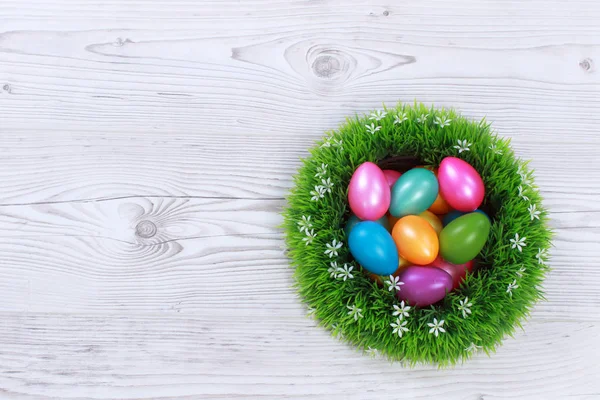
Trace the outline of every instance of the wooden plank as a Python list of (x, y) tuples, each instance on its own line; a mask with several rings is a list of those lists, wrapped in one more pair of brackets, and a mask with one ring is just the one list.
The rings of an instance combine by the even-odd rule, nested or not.
[(508, 339), (492, 358), (482, 355), (453, 369), (443, 370), (425, 366), (409, 369), (378, 358), (372, 359), (338, 341), (294, 309), (284, 315), (240, 313), (233, 311), (203, 316), (130, 315), (126, 316), (57, 314), (2, 314), (0, 328), (0, 392), (3, 398), (46, 400), (53, 399), (278, 399), (348, 398), (385, 399), (409, 398), (414, 399), (445, 398), (478, 399), (523, 398), (582, 398), (593, 395), (598, 388), (595, 379), (600, 373), (595, 357), (590, 357), (600, 339), (598, 323), (554, 322), (533, 322), (526, 325), (526, 333), (518, 333), (514, 339)]

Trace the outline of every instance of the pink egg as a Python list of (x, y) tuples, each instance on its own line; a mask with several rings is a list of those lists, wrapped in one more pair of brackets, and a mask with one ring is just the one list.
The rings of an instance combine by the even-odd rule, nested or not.
[(390, 187), (390, 189), (402, 174), (399, 172), (392, 170), (383, 170), (383, 172)]
[(485, 191), (483, 180), (477, 171), (468, 163), (456, 157), (445, 157), (439, 166), (438, 175), (439, 186), (442, 196), (451, 207), (459, 211), (468, 212), (474, 211), (480, 206), (484, 199)]
[(350, 208), (356, 216), (363, 220), (367, 220), (374, 221), (384, 216), (389, 209), (391, 197), (391, 191), (383, 171), (376, 165), (370, 162), (365, 162), (358, 167), (351, 178), (348, 189), (348, 196)]

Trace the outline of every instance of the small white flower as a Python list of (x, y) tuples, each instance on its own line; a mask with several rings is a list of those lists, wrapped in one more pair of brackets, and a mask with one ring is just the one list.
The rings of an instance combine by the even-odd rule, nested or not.
[(526, 270), (526, 268), (524, 266), (520, 266), (522, 267), (516, 272), (516, 275), (520, 278), (524, 277), (523, 276), (523, 274)]
[(476, 345), (472, 342), (469, 346), (470, 347), (465, 348), (465, 351), (470, 352), (474, 352), (482, 348), (483, 347), (479, 346)]
[(513, 290), (519, 287), (517, 283), (516, 282), (516, 278), (512, 283), (508, 285), (506, 292), (512, 297), (512, 290)]
[(408, 332), (409, 330), (406, 326), (408, 321), (406, 320), (402, 320), (400, 317), (396, 319), (395, 323), (390, 324), (390, 325), (393, 329), (393, 334), (398, 334), (399, 337), (402, 337), (404, 332)]
[(522, 247), (526, 247), (526, 237), (520, 238), (518, 233), (516, 233), (514, 239), (510, 239), (511, 247), (512, 249), (517, 248), (519, 252), (522, 252)]
[(328, 164), (326, 164), (322, 163), (320, 167), (317, 167), (317, 172), (315, 175), (316, 178), (324, 178), (327, 173)]
[(394, 124), (402, 124), (404, 121), (408, 120), (407, 114), (405, 112), (401, 112), (396, 115), (395, 114)]
[(315, 310), (316, 312), (315, 308), (311, 307), (308, 307), (307, 312), (307, 316), (314, 316)]
[(362, 312), (361, 314), (362, 309), (359, 308), (355, 305), (351, 305), (353, 306), (348, 306), (346, 307), (350, 310), (347, 314), (353, 317), (356, 322), (358, 319), (359, 318), (363, 318)]
[(434, 124), (439, 125), (440, 128), (443, 128), (447, 126), (450, 126), (450, 122), (453, 120), (446, 118), (448, 117), (444, 115), (442, 116), (436, 116), (434, 123)]
[(305, 217), (307, 216), (302, 216), (300, 221), (298, 221), (298, 227), (300, 232), (304, 232), (304, 231), (308, 232), (311, 227), (313, 226), (311, 222), (310, 223), (311, 216)]
[(327, 148), (331, 146), (331, 137), (327, 137), (321, 146), (321, 148)]
[(390, 275), (388, 281), (386, 281), (386, 283), (389, 287), (389, 291), (395, 290), (399, 291), (401, 290), (400, 286), (405, 284), (403, 283), (405, 282), (400, 282), (399, 279), (399, 277), (395, 277), (392, 275)]
[(317, 201), (322, 198), (324, 198), (326, 192), (326, 188), (322, 186), (318, 185), (316, 185), (314, 191), (313, 189), (310, 193), (312, 197), (311, 198), (312, 201)]
[(400, 306), (396, 305), (392, 305), (394, 309), (393, 316), (398, 316), (398, 320), (401, 320), (405, 318), (403, 317), (409, 317), (409, 312), (411, 308), (411, 307), (407, 305), (406, 306), (404, 301), (401, 301)]
[(322, 185), (325, 191), (331, 193), (332, 189), (334, 185), (330, 178), (326, 178), (328, 179), (321, 179)]
[(429, 115), (430, 114), (422, 114), (417, 118), (417, 122), (421, 124), (424, 124), (426, 121)]
[(501, 155), (503, 154), (501, 150), (497, 148), (497, 147), (496, 143), (493, 143), (493, 144), (489, 146), (489, 149), (496, 154)]
[(521, 164), (519, 164), (517, 172), (523, 180), (527, 178), (527, 173), (525, 165)]
[(370, 114), (369, 120), (372, 120), (379, 121), (384, 118), (387, 114), (386, 112), (381, 110), (378, 110)]
[(343, 141), (342, 139), (338, 139), (334, 138), (333, 141), (333, 145), (339, 148), (339, 151), (343, 151), (343, 145), (342, 147)]
[(437, 338), (439, 334), (439, 332), (445, 333), (446, 332), (444, 328), (443, 327), (445, 321), (443, 320), (442, 320), (438, 322), (436, 318), (434, 318), (433, 323), (428, 323), (427, 325), (431, 328), (428, 333), (432, 334), (433, 333)]
[(466, 140), (462, 140), (461, 142), (460, 138), (457, 142), (458, 144), (452, 147), (458, 150), (459, 154), (465, 151), (470, 151), (470, 149), (471, 143), (470, 143)]
[(547, 250), (539, 248), (538, 251), (537, 255), (536, 253), (536, 258), (538, 259), (538, 263), (540, 264), (544, 264), (544, 260), (547, 258), (548, 254)]
[(369, 346), (368, 345), (368, 350), (367, 348), (366, 352), (370, 357), (376, 357), (378, 354), (378, 350)]
[(538, 219), (538, 220), (540, 219), (539, 216), (541, 213), (541, 211), (537, 210), (536, 206), (535, 204), (531, 204), (528, 208), (528, 210), (530, 214), (531, 220)]
[(308, 229), (304, 232), (306, 233), (306, 237), (301, 240), (304, 241), (306, 246), (312, 243), (316, 236), (316, 234), (314, 231), (314, 229), (311, 229), (309, 233)]
[(528, 201), (529, 201), (529, 199), (524, 193), (524, 189), (522, 185), (521, 184), (518, 188), (518, 194), (523, 200)]
[(340, 269), (336, 261), (332, 261), (334, 262), (330, 262), (330, 266), (328, 269), (328, 271), (330, 275), (330, 277), (336, 279), (338, 276), (339, 271), (340, 273)]
[(338, 256), (338, 250), (343, 246), (342, 242), (339, 242), (335, 239), (334, 238), (331, 244), (328, 243), (326, 244), (327, 250), (325, 250), (324, 254), (329, 256), (329, 258), (336, 257)]
[(373, 135), (373, 134), (381, 129), (381, 126), (375, 126), (374, 122), (369, 125), (365, 125), (366, 128), (369, 133)]
[(354, 275), (352, 275), (351, 271), (352, 271), (354, 267), (352, 266), (348, 266), (348, 264), (344, 264), (343, 268), (339, 268), (337, 278), (339, 279), (343, 278), (344, 282), (348, 279), (353, 279)]
[(471, 314), (470, 306), (471, 307), (472, 307), (472, 303), (468, 301), (468, 297), (467, 296), (464, 300), (458, 301), (461, 303), (460, 304), (458, 308), (462, 313), (464, 319), (465, 318), (467, 317), (467, 314)]

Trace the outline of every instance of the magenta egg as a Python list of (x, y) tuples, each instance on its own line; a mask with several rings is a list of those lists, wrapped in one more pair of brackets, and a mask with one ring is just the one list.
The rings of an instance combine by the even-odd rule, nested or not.
[(389, 209), (391, 197), (391, 191), (386, 178), (382, 170), (376, 164), (369, 162), (365, 162), (358, 167), (351, 178), (348, 189), (348, 198), (350, 207), (353, 213), (360, 219), (374, 221), (384, 216)]
[(477, 171), (468, 163), (456, 157), (446, 157), (442, 161), (439, 167), (438, 174), (439, 188), (442, 196), (451, 207), (458, 211), (469, 212), (476, 210), (483, 202), (485, 191), (483, 180)]
[(424, 307), (435, 303), (443, 299), (446, 295), (446, 293), (451, 291), (453, 286), (453, 279), (448, 273), (441, 269), (427, 266), (409, 266), (403, 270), (399, 275), (400, 281), (405, 283), (397, 293), (398, 298), (407, 302), (411, 305), (419, 307)]
[(390, 187), (391, 188), (402, 174), (399, 172), (392, 170), (383, 170), (383, 172)]

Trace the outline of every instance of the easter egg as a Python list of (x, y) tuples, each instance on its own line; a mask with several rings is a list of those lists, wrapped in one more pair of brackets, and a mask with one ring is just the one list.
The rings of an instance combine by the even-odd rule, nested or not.
[[(357, 217), (356, 215), (352, 214), (348, 219), (344, 228), (345, 234), (346, 232), (346, 237), (348, 238), (351, 230), (352, 230), (355, 225), (362, 221), (362, 220)], [(387, 216), (384, 215), (384, 216), (375, 221), (373, 221), (383, 226), (386, 230), (390, 231), (390, 227)]]
[(481, 204), (484, 198), (485, 190), (483, 181), (478, 172), (468, 163), (456, 157), (446, 157), (442, 161), (439, 167), (438, 175), (439, 185), (439, 191), (446, 202), (453, 208), (458, 211), (469, 212), (476, 210)]
[(416, 168), (408, 171), (399, 178), (394, 185), (391, 191), (391, 201), (389, 210), (391, 215), (398, 217), (402, 217), (408, 215), (417, 215), (428, 209), (434, 202), (438, 194), (438, 182), (433, 172), (429, 170), (421, 168)]
[(405, 283), (401, 286), (401, 290), (396, 293), (399, 299), (406, 301), (411, 305), (419, 307), (424, 307), (435, 303), (441, 300), (445, 297), (446, 293), (452, 291), (452, 277), (446, 272), (438, 268), (427, 267), (423, 266), (410, 266), (403, 269), (399, 275), (399, 280)]
[(438, 237), (434, 229), (427, 220), (421, 217), (412, 215), (401, 218), (395, 225), (392, 230), (392, 236), (398, 251), (398, 255), (412, 263), (419, 265), (426, 265), (434, 261), (438, 254), (439, 246)]
[(459, 217), (448, 224), (442, 231), (439, 237), (440, 255), (446, 260), (454, 264), (463, 264), (475, 258), (479, 253), (487, 241), (491, 226), (489, 219), (482, 213), (473, 212)]
[[(467, 213), (455, 210), (450, 212), (444, 216), (442, 221), (444, 226), (448, 225), (451, 222), (457, 218), (463, 215), (467, 214)], [(478, 209), (473, 212), (477, 212), (480, 213), (484, 215), (488, 218), (488, 221), (490, 219), (488, 215), (483, 211), (479, 209)]]
[(395, 272), (399, 265), (398, 253), (393, 239), (389, 232), (381, 225), (375, 222), (369, 221), (363, 221), (355, 225), (350, 232), (348, 240), (348, 244), (350, 251), (353, 256), (363, 268), (372, 273), (379, 275), (389, 275)]
[(385, 176), (389, 186), (391, 188), (402, 174), (401, 173), (394, 170), (383, 170), (383, 172)]
[(457, 289), (460, 285), (466, 276), (467, 272), (472, 272), (474, 264), (473, 260), (467, 262), (462, 264), (453, 264), (443, 259), (442, 257), (438, 256), (429, 266), (441, 269), (448, 273), (452, 278), (452, 290)]
[(424, 211), (423, 213), (419, 214), (419, 216), (427, 221), (433, 228), (438, 236), (441, 231), (443, 227), (442, 223), (438, 216), (437, 216), (433, 213), (430, 211)]
[(351, 178), (348, 189), (348, 196), (350, 208), (359, 219), (373, 221), (378, 219), (385, 215), (389, 207), (391, 198), (390, 189), (383, 171), (376, 165), (370, 162), (365, 162), (358, 167)]

